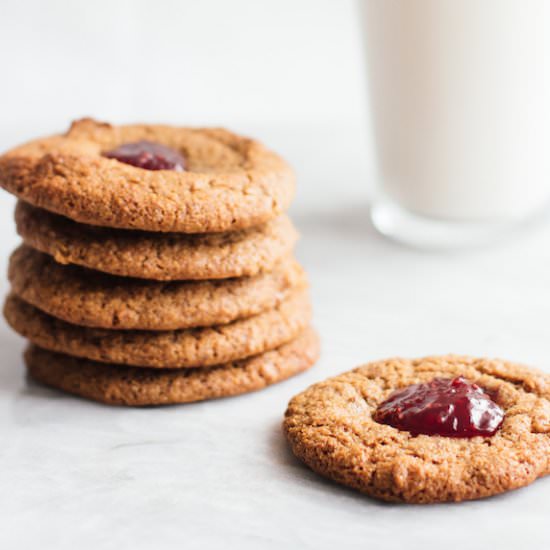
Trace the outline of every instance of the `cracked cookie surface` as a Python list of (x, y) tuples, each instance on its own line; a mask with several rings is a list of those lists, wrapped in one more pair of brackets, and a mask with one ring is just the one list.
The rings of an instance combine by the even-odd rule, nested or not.
[(17, 231), (27, 245), (54, 257), (58, 263), (73, 264), (120, 276), (158, 280), (185, 280), (218, 279), (256, 275), (263, 271), (268, 271), (284, 257), (290, 254), (298, 238), (298, 234), (289, 218), (284, 215), (261, 226), (234, 232), (190, 235), (170, 233), (162, 234), (138, 231), (114, 230), (76, 223), (68, 219), (19, 201), (16, 207), (15, 216)]
[[(550, 374), (506, 361), (457, 356), (438, 356), (414, 360), (390, 359), (371, 363), (312, 386), (291, 400), (285, 415), (284, 430), (295, 455), (317, 473), (372, 496), (385, 500), (424, 503), (465, 500), (486, 497), (524, 486), (550, 472)], [(411, 434), (373, 420), (373, 415), (379, 405), (394, 391), (416, 383), (428, 382), (438, 377), (449, 378), (462, 375), (491, 393), (505, 412), (503, 425), (492, 437), (456, 438)]]
[(319, 341), (315, 332), (308, 328), (293, 340), (273, 350), (242, 360), (202, 369), (175, 369), (163, 370), (109, 365), (52, 352), (31, 345), (24, 354), (29, 375), (37, 381), (55, 388), (86, 398), (113, 405), (143, 406), (177, 404), (231, 396), (256, 391), (309, 369), (319, 357)]
[(16, 250), (11, 256), (8, 275), (14, 293), (26, 302), (55, 317), (73, 324), (99, 328), (122, 330), (136, 329), (143, 330), (170, 330), (224, 324), (240, 319), (252, 316), (276, 307), (296, 290), (307, 286), (306, 275), (298, 263), (290, 258), (279, 263), (272, 271), (254, 276), (214, 281), (181, 281), (163, 282), (124, 278), (100, 273), (75, 266), (60, 265), (49, 256), (24, 245)]
[[(0, 185), (9, 192), (34, 205), (65, 216), (82, 223), (107, 227), (166, 232), (198, 233), (227, 231), (251, 227), (268, 221), (286, 210), (294, 194), (295, 180), (293, 172), (283, 159), (254, 140), (242, 137), (223, 129), (185, 128), (157, 125), (139, 125), (115, 126), (90, 119), (83, 119), (73, 123), (70, 129), (64, 134), (36, 140), (12, 149), (0, 157)], [(146, 170), (107, 157), (102, 154), (123, 144), (146, 140), (164, 145), (182, 153), (186, 162), (186, 170), (182, 172), (170, 170)]]
[(13, 329), (33, 343), (48, 350), (107, 363), (115, 363), (142, 367), (165, 368), (185, 368), (209, 366), (245, 358), (277, 347), (293, 339), (308, 326), (311, 316), (311, 308), (308, 293), (304, 291), (297, 291), (275, 308), (246, 319), (238, 320), (228, 324), (210, 327), (169, 331), (110, 330), (84, 327), (71, 324), (46, 314), (12, 294), (6, 300), (4, 315)]

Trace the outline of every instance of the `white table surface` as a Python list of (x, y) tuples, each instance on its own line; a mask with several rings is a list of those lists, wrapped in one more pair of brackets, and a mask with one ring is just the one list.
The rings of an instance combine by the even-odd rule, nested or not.
[[(322, 336), (323, 358), (310, 372), (259, 393), (228, 399), (184, 406), (138, 409), (110, 408), (43, 388), (25, 380), (21, 357), (24, 342), (1, 323), (2, 367), (0, 371), (0, 547), (7, 549), (107, 549), (300, 548), (317, 550), (332, 548), (416, 549), (437, 548), (550, 548), (550, 479), (540, 480), (528, 488), (491, 499), (457, 505), (409, 506), (381, 504), (319, 478), (292, 458), (281, 433), (280, 422), (289, 398), (310, 384), (370, 360), (394, 355), (411, 356), (452, 352), (511, 358), (550, 370), (550, 224), (493, 248), (452, 254), (428, 254), (400, 247), (376, 235), (368, 223), (366, 142), (359, 128), (281, 128), (254, 132), (289, 157), (299, 173), (300, 190), (292, 212), (303, 237), (297, 254), (310, 273), (316, 325)], [(17, 241), (11, 219), (12, 199), (3, 193), (0, 199), (0, 266), (5, 273), (6, 259)], [(16, 140), (12, 134), (0, 140), (4, 149)], [(4, 294), (8, 284), (2, 279), (0, 286)]]

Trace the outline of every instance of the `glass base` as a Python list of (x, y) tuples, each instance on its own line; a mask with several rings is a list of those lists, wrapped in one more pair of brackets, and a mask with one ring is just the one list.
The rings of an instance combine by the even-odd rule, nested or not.
[[(404, 209), (392, 201), (384, 197), (376, 200), (371, 207), (371, 219), (374, 226), (381, 234), (393, 240), (418, 248), (438, 250), (469, 248), (492, 244), (508, 236), (513, 232), (517, 232), (519, 228), (527, 225), (526, 220), (518, 220), (503, 222), (482, 222), (472, 221), (466, 222), (443, 220), (418, 215)], [(536, 221), (531, 217), (529, 225)]]

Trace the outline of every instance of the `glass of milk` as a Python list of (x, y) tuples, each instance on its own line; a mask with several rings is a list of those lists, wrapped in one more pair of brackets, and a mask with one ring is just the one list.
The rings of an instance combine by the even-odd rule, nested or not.
[(366, 41), (369, 86), (378, 168), (378, 194), (372, 206), (372, 221), (379, 231), (398, 240), (426, 247), (447, 247), (482, 243), (493, 239), (524, 223), (539, 219), (550, 205), (550, 0), (359, 0)]

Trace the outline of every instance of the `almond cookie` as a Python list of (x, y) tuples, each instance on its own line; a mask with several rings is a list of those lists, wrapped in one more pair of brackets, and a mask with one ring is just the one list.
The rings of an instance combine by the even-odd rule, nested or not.
[(293, 291), (307, 286), (306, 276), (300, 265), (294, 259), (287, 259), (276, 266), (273, 271), (250, 277), (228, 279), (219, 281), (173, 282), (160, 282), (116, 277), (74, 266), (63, 266), (57, 263), (49, 256), (26, 246), (21, 246), (11, 256), (8, 275), (13, 292), (26, 302), (53, 316), (73, 324), (106, 329), (172, 330), (228, 323), (238, 319), (249, 317), (274, 308), (290, 296)]
[(371, 363), (312, 386), (291, 400), (285, 415), (284, 430), (295, 454), (317, 473), (382, 500), (421, 503), (465, 500), (486, 497), (527, 485), (550, 471), (550, 375), (511, 362), (456, 356), (441, 356), (414, 360), (394, 359)]
[(181, 280), (218, 279), (234, 277), (250, 276), (272, 269), (276, 263), (291, 252), (298, 238), (297, 233), (288, 217), (283, 216), (257, 227), (233, 232), (191, 235), (179, 234), (163, 234), (124, 230), (112, 230), (80, 224), (19, 201), (16, 208), (15, 216), (18, 232), (26, 244), (54, 257), (57, 262), (64, 264), (74, 264), (116, 275), (157, 280)]
[(306, 291), (299, 291), (273, 309), (249, 318), (214, 327), (157, 332), (149, 331), (116, 331), (83, 327), (71, 324), (46, 314), (12, 294), (7, 298), (4, 310), (5, 317), (14, 330), (38, 346), (49, 350), (103, 362), (155, 368), (181, 368), (210, 366), (245, 358), (277, 347), (295, 338), (309, 324), (311, 313), (309, 298)]
[(26, 350), (25, 359), (29, 375), (38, 382), (90, 399), (113, 405), (140, 406), (178, 404), (231, 396), (252, 392), (281, 381), (308, 369), (315, 363), (319, 354), (319, 340), (313, 329), (307, 329), (298, 337), (276, 349), (242, 360), (202, 369), (176, 369), (162, 370), (110, 365), (51, 352), (32, 345)]
[(201, 233), (230, 231), (259, 225), (277, 216), (287, 208), (294, 194), (295, 180), (292, 170), (280, 157), (257, 142), (222, 129), (184, 128), (156, 125), (115, 126), (87, 119), (74, 122), (66, 134), (36, 140), (15, 148), (0, 157), (0, 185), (9, 192), (34, 205), (61, 214), (81, 223), (109, 227), (165, 232)]

